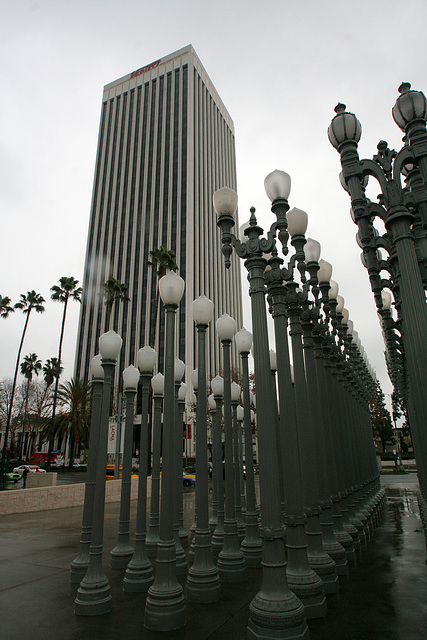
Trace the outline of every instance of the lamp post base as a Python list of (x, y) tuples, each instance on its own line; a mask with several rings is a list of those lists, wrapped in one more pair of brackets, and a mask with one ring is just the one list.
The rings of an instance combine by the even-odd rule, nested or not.
[(89, 554), (81, 555), (77, 556), (70, 566), (70, 583), (75, 584), (80, 584), (85, 576), (89, 563)]
[(257, 594), (250, 604), (250, 617), (247, 629), (247, 640), (308, 640), (309, 636), (309, 632), (302, 604), (294, 594), (289, 593), (289, 597), (283, 600), (267, 601)]
[(129, 544), (118, 544), (110, 553), (110, 568), (115, 569), (126, 569), (129, 563), (132, 558), (134, 551), (133, 547)]
[(327, 612), (327, 605), (324, 590), (323, 582), (315, 572), (308, 568), (307, 570), (293, 572), (288, 565), (287, 576), (288, 586), (300, 600), (304, 607), (305, 617), (309, 619), (324, 618)]
[(84, 580), (83, 580), (79, 588), (75, 602), (74, 611), (76, 615), (90, 616), (101, 615), (107, 613), (111, 610), (111, 599), (112, 599), (110, 587), (107, 579), (105, 577), (105, 581), (101, 582), (98, 581), (96, 585), (88, 583), (87, 585)]
[(157, 555), (156, 576), (153, 584), (150, 586), (146, 600), (144, 619), (144, 626), (148, 629), (162, 631), (172, 631), (182, 628), (185, 624), (185, 604), (182, 585), (177, 581), (175, 567), (175, 540), (169, 540), (167, 541), (159, 541)]
[(224, 521), (224, 542), (223, 547), (218, 556), (217, 564), (218, 572), (221, 582), (227, 582), (229, 583), (246, 581), (246, 567), (244, 555), (240, 548), (238, 537), (236, 520), (228, 522)]

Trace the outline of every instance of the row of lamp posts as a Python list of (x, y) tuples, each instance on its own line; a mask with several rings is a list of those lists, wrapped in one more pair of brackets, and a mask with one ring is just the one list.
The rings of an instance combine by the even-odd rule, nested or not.
[[(423, 92), (411, 90), (411, 84), (404, 82), (399, 88), (399, 95), (392, 110), (393, 119), (404, 133), (403, 146), (398, 152), (389, 148), (387, 142), (381, 140), (372, 159), (359, 159), (358, 144), (361, 137), (361, 125), (354, 114), (346, 111), (345, 105), (339, 103), (328, 131), (329, 140), (340, 154), (342, 169), (340, 182), (351, 198), (351, 216), (358, 228), (356, 239), (362, 250), (362, 262), (367, 269), (385, 340), (387, 364), (396, 399), (403, 399), (409, 419), (420, 485), (420, 505), (427, 534), (427, 443), (425, 432), (427, 417), (426, 391), (427, 385), (427, 311), (426, 298), (427, 276), (427, 100)], [(365, 190), (369, 179), (373, 179), (380, 190), (377, 202), (370, 201)], [(382, 235), (375, 225), (378, 220), (386, 228)], [(391, 308), (392, 301), (398, 316), (394, 320)]]
[[(337, 285), (331, 281), (332, 267), (320, 258), (320, 244), (305, 237), (308, 215), (298, 209), (289, 210), (290, 177), (278, 170), (268, 176), (265, 184), (276, 219), (265, 238), (256, 220), (254, 208), (242, 242), (232, 234), (238, 196), (226, 187), (213, 195), (227, 268), (233, 248), (245, 260), (250, 288), (253, 334), (237, 328), (234, 319), (225, 314), (216, 321), (216, 331), (223, 347), (223, 377), (217, 376), (211, 381), (211, 394), (208, 401), (205, 338), (213, 316), (213, 304), (203, 295), (193, 303), (192, 311), (197, 331), (196, 496), (194, 534), (185, 590), (176, 576), (187, 572), (187, 558), (181, 543), (187, 535), (179, 524), (182, 505), (182, 411), (186, 389), (181, 383), (184, 367), (175, 357), (175, 316), (184, 291), (184, 282), (176, 273), (169, 273), (159, 281), (160, 295), (165, 306), (165, 374), (153, 376), (157, 354), (148, 346), (138, 351), (138, 369), (132, 366), (124, 371), (126, 416), (118, 545), (110, 552), (110, 567), (125, 569), (123, 589), (132, 592), (147, 592), (144, 619), (146, 628), (166, 632), (185, 626), (185, 600), (209, 604), (220, 599), (220, 584), (245, 582), (248, 567), (262, 567), (262, 587), (251, 602), (247, 638), (308, 638), (307, 619), (326, 616), (326, 596), (339, 590), (339, 577), (347, 578), (349, 565), (358, 562), (384, 507), (370, 429), (369, 400), (374, 382), (372, 371), (363, 357)], [(122, 339), (112, 331), (100, 337), (100, 356), (92, 362), (94, 405), (80, 553), (71, 565), (71, 582), (80, 583), (75, 602), (76, 615), (97, 615), (111, 610), (111, 595), (108, 580), (102, 568), (105, 466), (111, 379)], [(135, 392), (142, 379), (142, 413), (135, 546), (130, 545), (131, 451)], [(260, 510), (255, 499), (248, 361), (251, 349), (254, 357), (257, 414)], [(149, 525), (146, 536), (147, 446), (150, 383), (153, 391), (153, 468)], [(207, 417), (208, 403), (212, 415), (213, 497), (215, 512), (209, 521)], [(231, 349), (234, 342), (242, 360), (243, 390), (231, 380)], [(274, 321), (277, 353), (272, 357), (269, 349), (266, 300)], [(242, 423), (246, 468), (246, 495), (242, 501)], [(288, 254), (288, 239), (295, 250), (287, 265), (278, 253), (276, 235), (284, 257)], [(224, 429), (224, 470), (221, 437), (221, 400)], [(162, 469), (160, 474), (162, 394), (163, 406)], [(292, 350), (293, 377), (288, 339)]]

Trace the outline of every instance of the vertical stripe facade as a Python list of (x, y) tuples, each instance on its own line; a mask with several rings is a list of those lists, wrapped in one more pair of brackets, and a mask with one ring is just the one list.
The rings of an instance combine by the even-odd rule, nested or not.
[[(90, 377), (90, 360), (98, 351), (98, 338), (106, 329), (106, 310), (102, 290), (103, 283), (111, 276), (127, 284), (129, 301), (114, 304), (111, 327), (123, 337), (123, 346), (116, 372), (117, 378), (126, 366), (135, 362), (138, 348), (154, 342), (159, 358), (159, 371), (163, 370), (164, 342), (164, 315), (161, 302), (157, 307), (157, 280), (155, 270), (147, 266), (150, 251), (163, 245), (175, 252), (180, 275), (186, 282), (185, 293), (177, 313), (176, 354), (186, 362), (187, 374), (194, 368), (196, 345), (195, 332), (191, 315), (191, 302), (201, 294), (208, 296), (215, 303), (215, 318), (226, 312), (235, 318), (240, 329), (242, 322), (240, 262), (234, 255), (231, 270), (225, 271), (222, 259), (220, 237), (212, 202), (213, 191), (223, 186), (236, 187), (234, 128), (232, 121), (193, 49), (189, 46), (104, 87), (83, 286), (84, 295), (81, 310), (77, 343), (75, 374), (86, 379)], [(221, 368), (219, 341), (210, 329), (208, 356), (209, 373), (214, 376)]]

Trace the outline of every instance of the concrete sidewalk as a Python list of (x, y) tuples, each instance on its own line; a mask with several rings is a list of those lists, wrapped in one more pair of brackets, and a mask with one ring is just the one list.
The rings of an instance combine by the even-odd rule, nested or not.
[[(75, 616), (73, 609), (76, 590), (68, 581), (69, 567), (78, 550), (82, 511), (79, 507), (0, 517), (0, 640), (158, 640), (245, 640), (250, 600), (259, 589), (262, 570), (248, 570), (248, 581), (238, 585), (223, 585), (221, 601), (210, 605), (187, 603), (187, 625), (181, 632), (162, 634), (150, 632), (143, 628), (144, 594), (126, 594), (122, 589), (123, 572), (110, 570), (108, 566), (108, 553), (115, 546), (117, 538), (119, 503), (106, 504), (104, 549), (106, 573), (110, 581), (112, 596), (112, 612), (93, 618)], [(425, 562), (425, 540), (419, 515), (416, 494), (418, 487), (416, 476), (408, 474), (403, 476), (382, 476), (383, 485), (388, 497), (385, 520), (378, 528), (358, 567), (351, 568), (349, 583), (342, 586), (339, 594), (328, 597), (328, 612), (326, 618), (309, 622), (310, 640), (424, 640), (427, 636), (427, 568)], [(193, 521), (194, 489), (185, 493), (185, 523), (187, 530)], [(136, 502), (132, 501), (132, 522), (135, 522)]]

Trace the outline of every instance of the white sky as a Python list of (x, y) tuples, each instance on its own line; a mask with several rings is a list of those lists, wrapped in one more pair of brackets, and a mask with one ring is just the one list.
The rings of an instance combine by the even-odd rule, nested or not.
[[(189, 44), (193, 45), (235, 123), (240, 221), (246, 221), (251, 204), (257, 208), (258, 222), (267, 229), (273, 219), (263, 185), (264, 177), (275, 168), (283, 169), (293, 177), (290, 204), (306, 210), (309, 216), (308, 235), (322, 242), (322, 256), (334, 265), (333, 279), (337, 280), (354, 324), (385, 392), (391, 393), (383, 356), (384, 349), (366, 270), (362, 267), (355, 239), (356, 228), (349, 217), (349, 199), (338, 183), (339, 157), (325, 135), (337, 102), (343, 101), (362, 123), (361, 157), (372, 157), (379, 139), (388, 140), (390, 147), (401, 148), (401, 133), (390, 116), (400, 82), (410, 81), (414, 89), (427, 90), (425, 39), (427, 7), (425, 0), (362, 0), (274, 0), (182, 1), (112, 0), (1, 0), (0, 49), (2, 92), (0, 107), (0, 212), (1, 218), (0, 293), (18, 301), (19, 294), (35, 288), (47, 301), (44, 315), (32, 315), (22, 355), (35, 351), (42, 360), (57, 355), (62, 305), (50, 301), (50, 288), (63, 275), (82, 279), (103, 85)], [(0, 323), (0, 378), (12, 376), (24, 317), (20, 311)], [(67, 321), (63, 357), (66, 379), (72, 376), (79, 306), (72, 304)], [(244, 324), (251, 329), (248, 313)], [(244, 278), (244, 299), (248, 287)]]

